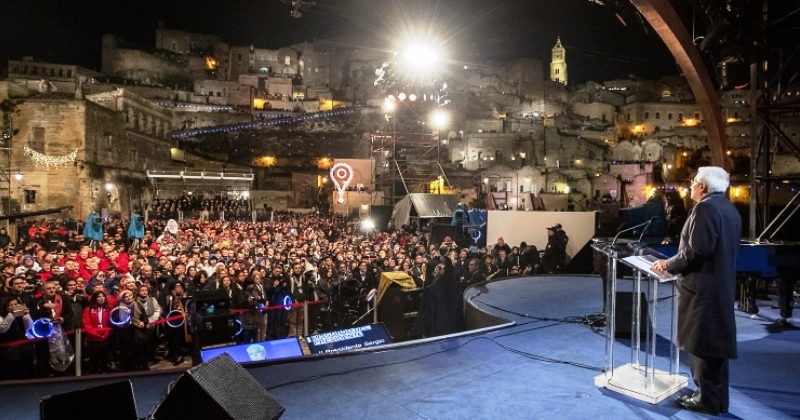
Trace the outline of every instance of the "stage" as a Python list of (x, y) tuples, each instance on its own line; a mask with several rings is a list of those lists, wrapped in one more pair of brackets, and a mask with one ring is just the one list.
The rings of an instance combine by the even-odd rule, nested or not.
[[(488, 314), (516, 322), (511, 327), (395, 347), (329, 357), (309, 357), (286, 363), (247, 366), (250, 373), (286, 407), (285, 419), (529, 419), (533, 418), (558, 419), (691, 419), (705, 416), (679, 409), (671, 397), (655, 406), (595, 387), (593, 379), (604, 365), (604, 330), (597, 331), (582, 323), (586, 316), (602, 309), (601, 280), (594, 276), (542, 276), (497, 281), (466, 291), (467, 303)], [(731, 406), (724, 418), (757, 419), (800, 418), (800, 329), (777, 327), (770, 321), (769, 303), (764, 303), (759, 318), (736, 311), (739, 342), (739, 359), (731, 361)], [(40, 397), (119, 380), (105, 376), (60, 382), (52, 381), (0, 387), (0, 404), (4, 418), (37, 419)], [(133, 382), (140, 417), (144, 417), (164, 394), (168, 384), (180, 376), (179, 372), (127, 375)], [(659, 323), (658, 363), (666, 363), (668, 322)], [(616, 341), (618, 361), (630, 355), (627, 340)], [(666, 319), (669, 299), (668, 288), (662, 287), (660, 311)], [(620, 290), (630, 290), (632, 281), (620, 280)], [(686, 359), (683, 354), (681, 372), (688, 375)], [(695, 386), (691, 384), (678, 395), (689, 394)]]

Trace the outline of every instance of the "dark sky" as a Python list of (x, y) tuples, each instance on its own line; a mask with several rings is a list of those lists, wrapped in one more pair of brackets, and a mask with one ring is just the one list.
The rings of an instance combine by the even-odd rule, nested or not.
[[(0, 0), (0, 63), (30, 55), (40, 60), (100, 69), (101, 34), (110, 33), (129, 42), (151, 49), (154, 45), (156, 24), (162, 20), (168, 28), (219, 35), (230, 44), (275, 48), (308, 39), (347, 36), (357, 42), (389, 49), (399, 33), (412, 28), (441, 37), (461, 60), (478, 63), (490, 59), (529, 57), (549, 62), (550, 51), (558, 35), (566, 48), (570, 82), (597, 81), (628, 77), (632, 73), (647, 79), (677, 73), (676, 65), (663, 43), (647, 24), (642, 22), (630, 11), (601, 6), (585, 0), (320, 0), (298, 19), (290, 18), (290, 7), (278, 0)], [(626, 25), (621, 22), (616, 13), (620, 14)]]

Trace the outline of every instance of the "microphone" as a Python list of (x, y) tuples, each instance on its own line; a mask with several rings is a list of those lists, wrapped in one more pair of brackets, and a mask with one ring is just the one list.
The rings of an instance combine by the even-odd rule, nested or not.
[(613, 247), (621, 233), (627, 232), (643, 226), (648, 225), (654, 221), (658, 219), (658, 216), (654, 216), (647, 221), (643, 223), (639, 224), (627, 229), (625, 229), (617, 233), (617, 234), (612, 241), (611, 246)]
[(641, 242), (644, 235), (650, 224), (658, 219), (658, 217), (656, 216), (654, 216), (648, 220), (637, 241), (637, 242)]

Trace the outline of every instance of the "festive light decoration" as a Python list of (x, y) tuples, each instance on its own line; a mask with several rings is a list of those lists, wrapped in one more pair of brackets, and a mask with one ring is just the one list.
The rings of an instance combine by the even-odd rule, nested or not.
[(113, 325), (117, 327), (123, 327), (128, 325), (131, 321), (132, 311), (128, 308), (124, 306), (120, 305), (111, 310), (109, 317), (109, 322)]
[(50, 166), (59, 166), (74, 162), (77, 156), (78, 149), (71, 153), (61, 156), (49, 156), (35, 151), (27, 146), (24, 146), (24, 155), (29, 156), (33, 159), (36, 165), (44, 164), (49, 171)]
[(177, 133), (172, 135), (173, 138), (192, 137), (199, 135), (212, 133), (264, 128), (268, 126), (275, 126), (275, 125), (296, 123), (308, 120), (316, 119), (321, 117), (325, 118), (332, 117), (339, 115), (344, 115), (353, 114), (355, 110), (338, 110), (331, 112), (322, 112), (310, 114), (305, 114), (301, 117), (280, 119), (244, 124), (237, 124), (226, 126), (220, 126), (186, 131)]
[[(182, 327), (185, 321), (185, 317), (184, 313), (179, 310), (173, 310), (167, 314), (166, 319), (168, 319), (165, 323), (170, 327), (173, 328), (177, 328)], [(173, 317), (177, 317), (180, 316), (180, 322), (175, 322), (168, 320)]]

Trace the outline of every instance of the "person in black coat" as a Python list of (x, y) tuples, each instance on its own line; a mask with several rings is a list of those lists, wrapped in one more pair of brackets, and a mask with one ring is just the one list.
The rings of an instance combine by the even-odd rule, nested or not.
[(463, 321), (463, 302), (460, 282), (454, 278), (452, 261), (448, 258), (442, 258), (443, 262), (436, 265), (433, 273), (434, 283), (424, 289), (414, 329), (420, 335), (427, 337), (457, 333)]
[[(277, 308), (268, 311), (267, 320), (267, 340), (283, 338), (288, 337), (288, 315), (289, 311), (284, 308)], [(274, 277), (269, 280), (273, 283), (266, 288), (266, 295), (270, 306), (275, 306), (284, 305), (291, 302), (291, 291), (287, 282), (283, 279)]]
[(697, 203), (688, 218), (681, 233), (678, 253), (667, 260), (658, 260), (653, 263), (653, 269), (678, 274), (677, 285), (679, 298), (678, 319), (678, 343), (681, 349), (690, 354), (692, 375), (697, 388), (693, 396), (678, 399), (677, 403), (684, 408), (716, 415), (727, 410), (729, 406), (728, 385), (728, 360), (737, 358), (736, 325), (734, 315), (736, 260), (741, 232), (741, 219), (737, 211), (724, 194), (729, 185), (729, 176), (724, 169), (717, 167), (701, 167), (691, 186), (691, 198)]

